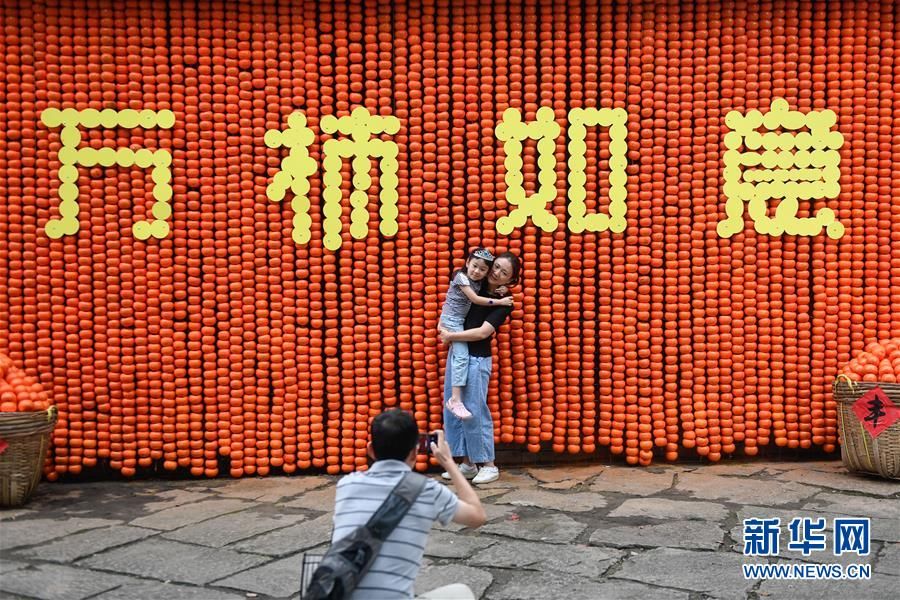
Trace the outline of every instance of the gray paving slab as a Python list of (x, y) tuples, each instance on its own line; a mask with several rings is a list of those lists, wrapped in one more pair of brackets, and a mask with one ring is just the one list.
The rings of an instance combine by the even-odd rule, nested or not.
[(565, 544), (573, 541), (588, 526), (564, 514), (547, 514), (534, 513), (530, 514), (519, 515), (517, 519), (506, 519), (487, 524), (481, 527), (478, 531), (517, 539), (559, 544)]
[(896, 576), (900, 576), (900, 543), (884, 543), (883, 546), (877, 556), (877, 561), (875, 569), (875, 573), (883, 573)]
[(114, 547), (123, 545), (158, 534), (159, 531), (124, 525), (120, 525), (72, 534), (57, 540), (19, 551), (15, 554), (24, 557), (34, 558), (50, 562), (71, 563), (78, 559), (92, 555)]
[(62, 565), (36, 564), (28, 568), (5, 572), (0, 580), (0, 597), (7, 595), (21, 595), (42, 600), (81, 600), (120, 586), (129, 581), (129, 577)]
[(30, 564), (27, 562), (8, 559), (4, 558), (0, 560), (0, 574), (1, 574), (28, 566)]
[(213, 493), (209, 491), (199, 492), (176, 488), (177, 489), (166, 490), (154, 495), (152, 499), (148, 498), (149, 501), (143, 505), (145, 511), (150, 512), (154, 512), (177, 507), (183, 505), (197, 503), (204, 500), (214, 499)]
[(610, 468), (603, 465), (588, 465), (584, 466), (570, 466), (550, 467), (532, 468), (525, 470), (531, 477), (542, 483), (549, 483), (565, 481), (579, 481), (587, 483), (595, 476)]
[(137, 580), (123, 584), (119, 587), (94, 597), (90, 600), (248, 600), (244, 594), (206, 588), (160, 582), (153, 582), (141, 580)]
[(240, 573), (223, 578), (214, 582), (216, 586), (232, 588), (246, 592), (264, 595), (268, 597), (281, 598), (295, 597), (299, 595), (301, 582), (301, 572), (303, 560), (303, 552), (270, 562), (263, 565), (246, 570)]
[(278, 502), (335, 482), (336, 478), (308, 475), (310, 476), (277, 477), (255, 478), (249, 477), (236, 480), (214, 490), (220, 496), (232, 498), (239, 498), (269, 503)]
[(332, 485), (326, 487), (305, 492), (294, 499), (279, 505), (290, 508), (302, 508), (319, 511), (329, 511), (333, 510), (336, 490), (336, 486)]
[(553, 573), (526, 572), (517, 573), (506, 582), (492, 586), (485, 597), (489, 600), (544, 600), (562, 598), (569, 600), (687, 600), (689, 594), (669, 589), (662, 589), (639, 583), (617, 581), (601, 582), (565, 574)]
[(478, 531), (467, 535), (435, 530), (429, 535), (425, 551), (426, 556), (442, 558), (468, 558), (478, 551), (497, 543), (499, 541), (482, 535)]
[(2, 529), (0, 529), (0, 550), (4, 551), (19, 547), (41, 544), (75, 533), (91, 529), (103, 528), (120, 524), (120, 522), (116, 520), (75, 517), (77, 518), (52, 518), (26, 519), (2, 523)]
[(156, 538), (149, 538), (124, 547), (104, 552), (78, 562), (79, 566), (91, 567), (103, 570), (130, 574), (165, 581), (202, 585), (269, 561), (267, 557), (225, 549), (215, 549)]
[(613, 577), (632, 580), (647, 584), (669, 587), (703, 593), (715, 598), (744, 600), (756, 581), (744, 579), (741, 567), (744, 558), (733, 554), (666, 548), (661, 548), (638, 553), (625, 560)]
[(634, 547), (645, 547), (649, 548), (662, 547), (715, 550), (721, 546), (725, 537), (725, 532), (716, 522), (698, 521), (669, 522), (639, 525), (618, 525), (608, 526), (604, 524), (591, 534), (590, 544), (625, 548)]
[(135, 526), (167, 531), (171, 531), (191, 524), (198, 523), (222, 515), (230, 513), (236, 513), (252, 506), (249, 502), (236, 499), (210, 499), (164, 509), (133, 520), (131, 524)]
[(866, 517), (876, 517), (900, 520), (900, 498), (884, 498), (845, 493), (823, 492), (811, 498), (803, 507), (805, 509), (833, 513), (841, 515), (854, 515)]
[(656, 473), (637, 469), (615, 468), (608, 468), (591, 481), (590, 490), (600, 492), (610, 492), (640, 496), (647, 496), (659, 493), (670, 488), (673, 484), (674, 473)]
[(230, 548), (238, 551), (249, 552), (275, 557), (281, 557), (330, 542), (333, 525), (333, 517), (330, 513), (314, 519), (276, 530), (233, 544)]
[(240, 512), (224, 515), (164, 533), (162, 537), (168, 539), (217, 548), (226, 546), (233, 543), (281, 528), (292, 526), (307, 519), (305, 515), (293, 513), (281, 514), (266, 514), (254, 509), (246, 509)]
[(599, 579), (617, 561), (624, 556), (624, 552), (616, 549), (595, 547), (578, 544), (562, 546), (541, 543), (517, 541), (503, 541), (481, 551), (471, 558), (469, 564), (482, 567), (512, 569), (519, 573), (526, 571), (535, 571), (553, 573), (568, 573), (592, 579)]
[(432, 565), (424, 566), (420, 571), (415, 584), (415, 594), (422, 594), (446, 585), (464, 582), (474, 593), (476, 598), (480, 598), (493, 581), (493, 576), (489, 571), (459, 564), (451, 565)]
[(673, 500), (662, 498), (637, 498), (626, 500), (618, 507), (609, 513), (609, 517), (641, 517), (649, 519), (670, 519), (723, 520), (728, 514), (728, 509), (720, 504), (701, 501)]
[(566, 493), (540, 489), (525, 489), (513, 494), (508, 494), (496, 500), (497, 504), (507, 504), (515, 506), (525, 506), (538, 507), (543, 509), (567, 512), (586, 512), (605, 507), (607, 502), (603, 495), (591, 492)]
[(897, 592), (900, 588), (900, 577), (882, 574), (874, 573), (871, 579), (847, 581), (835, 580), (800, 580), (770, 579), (762, 582), (756, 592), (759, 599), (773, 599), (789, 598), (793, 600), (820, 600), (824, 598), (871, 599), (888, 599), (897, 597)]
[(752, 477), (743, 478), (708, 474), (703, 472), (679, 474), (676, 490), (685, 492), (696, 498), (706, 500), (718, 500), (739, 504), (753, 503), (771, 505), (781, 505), (792, 504), (811, 497), (821, 490), (814, 487), (794, 482), (766, 480)]
[(776, 476), (781, 481), (797, 482), (827, 488), (870, 495), (896, 498), (900, 497), (900, 485), (897, 481), (863, 474), (853, 473), (845, 470), (837, 471), (819, 471), (799, 468), (790, 470)]

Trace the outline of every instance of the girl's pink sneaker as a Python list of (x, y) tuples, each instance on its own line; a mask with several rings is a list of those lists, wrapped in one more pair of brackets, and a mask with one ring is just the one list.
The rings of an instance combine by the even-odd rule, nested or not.
[(448, 399), (446, 403), (447, 407), (453, 415), (462, 420), (467, 420), (472, 418), (472, 414), (464, 405), (461, 401), (455, 401), (452, 399)]

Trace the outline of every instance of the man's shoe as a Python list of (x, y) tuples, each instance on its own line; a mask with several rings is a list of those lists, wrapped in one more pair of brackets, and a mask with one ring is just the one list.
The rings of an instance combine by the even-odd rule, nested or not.
[[(471, 480), (476, 477), (479, 472), (478, 467), (474, 465), (470, 465), (463, 463), (458, 465), (459, 470), (465, 478)], [(450, 473), (446, 471), (442, 473), (442, 478), (446, 480), (450, 480), (451, 478)]]
[(471, 482), (475, 484), (484, 484), (496, 481), (499, 477), (499, 469), (495, 466), (483, 466)]

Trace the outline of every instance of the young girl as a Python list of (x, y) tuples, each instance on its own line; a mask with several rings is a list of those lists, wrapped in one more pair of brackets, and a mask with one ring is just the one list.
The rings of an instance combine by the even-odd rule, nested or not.
[[(465, 268), (457, 271), (453, 274), (443, 307), (440, 319), (441, 326), (448, 331), (455, 332), (463, 331), (465, 318), (471, 304), (486, 305), (512, 305), (512, 298), (490, 299), (478, 295), (482, 282), (490, 270), (494, 257), (487, 249), (479, 247), (472, 251), (467, 260)], [(452, 385), (451, 398), (446, 400), (447, 407), (453, 415), (461, 419), (468, 419), (472, 416), (462, 402), (462, 387), (466, 385), (468, 369), (468, 344), (464, 342), (455, 342), (448, 353), (448, 363), (444, 377), (450, 377)]]

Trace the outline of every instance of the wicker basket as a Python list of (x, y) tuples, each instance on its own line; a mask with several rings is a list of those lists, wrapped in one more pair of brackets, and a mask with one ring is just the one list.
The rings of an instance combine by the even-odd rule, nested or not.
[(875, 388), (879, 387), (895, 405), (900, 406), (900, 384), (881, 382), (854, 382), (842, 376), (835, 381), (833, 388), (838, 405), (838, 412), (841, 442), (841, 452), (843, 464), (850, 471), (876, 474), (887, 478), (900, 479), (900, 420), (896, 421), (875, 439), (863, 426), (851, 407), (865, 393)]
[(57, 420), (57, 410), (54, 406), (45, 411), (37, 412), (18, 412), (0, 413), (0, 438), (8, 443), (8, 447), (0, 456), (0, 507), (13, 507), (20, 506), (26, 502), (39, 482), (51, 435)]

